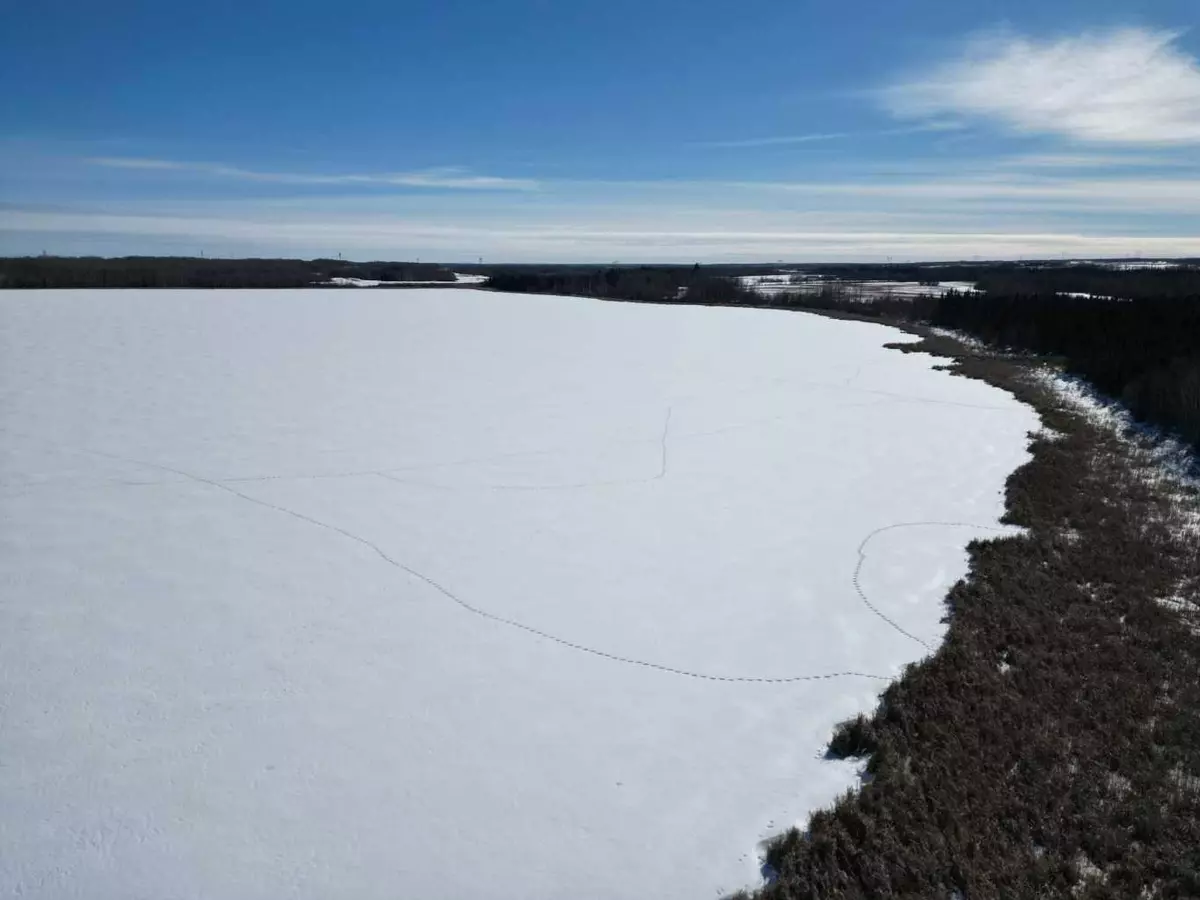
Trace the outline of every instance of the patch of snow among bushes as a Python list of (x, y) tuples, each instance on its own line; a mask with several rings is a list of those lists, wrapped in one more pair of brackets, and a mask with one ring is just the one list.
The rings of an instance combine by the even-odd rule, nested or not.
[(1200, 537), (1200, 466), (1192, 449), (1189, 445), (1153, 427), (1139, 424), (1122, 404), (1097, 392), (1084, 381), (1045, 367), (1031, 376), (1050, 390), (1070, 409), (1082, 415), (1092, 423), (1119, 436), (1136, 464), (1133, 472), (1147, 483), (1166, 492), (1172, 499), (1171, 526), (1184, 533)]
[(936, 327), (929, 327), (929, 332), (934, 335), (956, 341), (968, 349), (979, 351), (991, 349), (988, 344), (966, 333), (951, 329)]

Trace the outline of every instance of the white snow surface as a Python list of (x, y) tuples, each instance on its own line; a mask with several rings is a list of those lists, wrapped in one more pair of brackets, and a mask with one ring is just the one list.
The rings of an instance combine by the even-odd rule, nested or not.
[(857, 764), (821, 759), (832, 725), (872, 706), (889, 679), (940, 641), (945, 590), (966, 571), (965, 542), (996, 529), (1006, 475), (1023, 462), (1036, 416), (1005, 392), (933, 369), (938, 359), (882, 349), (901, 335), (880, 326), (774, 311), (625, 304), (472, 291), (315, 291), (0, 292), (0, 635), (0, 895), (33, 898), (710, 898), (758, 882), (756, 847), (857, 783)]

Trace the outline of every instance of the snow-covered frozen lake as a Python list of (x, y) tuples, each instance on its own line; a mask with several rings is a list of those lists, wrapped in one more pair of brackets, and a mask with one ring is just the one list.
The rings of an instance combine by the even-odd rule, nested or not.
[(933, 370), (935, 359), (882, 349), (899, 334), (879, 326), (773, 311), (640, 305), (465, 290), (321, 291), (0, 292), (0, 895), (45, 898), (711, 898), (757, 882), (756, 846), (858, 783), (855, 764), (820, 759), (833, 724), (873, 705), (889, 679), (940, 641), (943, 593), (965, 570), (965, 543), (1001, 516), (1004, 478), (1023, 461), (1034, 414), (995, 388)]

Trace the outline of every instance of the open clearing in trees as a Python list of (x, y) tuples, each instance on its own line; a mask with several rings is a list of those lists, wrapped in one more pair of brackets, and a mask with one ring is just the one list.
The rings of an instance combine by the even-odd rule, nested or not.
[(940, 642), (945, 591), (966, 571), (966, 542), (997, 530), (1006, 476), (1023, 462), (1036, 415), (1000, 389), (935, 370), (936, 358), (884, 349), (898, 333), (880, 326), (764, 310), (662, 307), (463, 290), (324, 291), (15, 291), (0, 295), (0, 568), (2, 572), (0, 686), (0, 893), (37, 897), (473, 897), (512, 898), (713, 897), (757, 882), (757, 847), (857, 783), (859, 764), (822, 759), (833, 725), (873, 706), (889, 680)]

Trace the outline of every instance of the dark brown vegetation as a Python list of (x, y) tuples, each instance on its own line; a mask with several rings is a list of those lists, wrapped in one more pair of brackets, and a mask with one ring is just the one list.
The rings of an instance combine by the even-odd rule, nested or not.
[(279, 259), (217, 259), (190, 257), (128, 257), (116, 258), (39, 256), (31, 257), (0, 258), (0, 288), (27, 289), (50, 288), (288, 288), (305, 287), (337, 277), (387, 281), (456, 281), (453, 272), (439, 265), (395, 262), (351, 262), (327, 259), (307, 260)]
[(815, 814), (804, 833), (793, 831), (773, 843), (767, 856), (776, 880), (757, 895), (762, 900), (814, 898), (1176, 898), (1200, 896), (1200, 625), (1200, 539), (1184, 531), (1184, 515), (1196, 497), (1182, 498), (1148, 451), (1066, 408), (1031, 378), (1024, 361), (958, 349), (959, 373), (1005, 387), (1039, 409), (1050, 432), (1032, 438), (1032, 460), (1009, 477), (1006, 520), (1028, 529), (1020, 536), (971, 543), (971, 574), (949, 593), (947, 640), (931, 658), (913, 666), (885, 692), (874, 715), (846, 722), (833, 736), (831, 753), (862, 757), (871, 778), (828, 810)]

